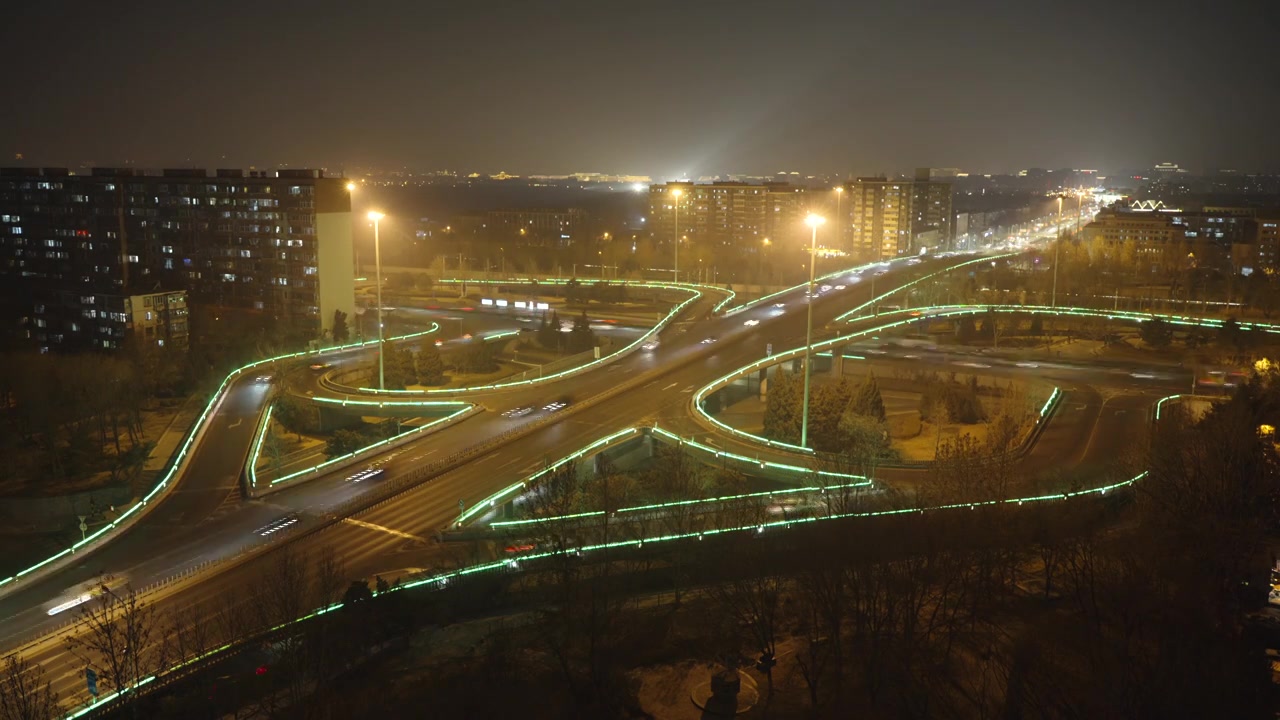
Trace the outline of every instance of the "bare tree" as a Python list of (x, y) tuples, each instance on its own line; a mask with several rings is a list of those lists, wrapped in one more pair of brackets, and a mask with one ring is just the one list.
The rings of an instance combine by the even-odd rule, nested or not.
[(57, 693), (53, 691), (42, 667), (31, 663), (21, 656), (15, 654), (6, 658), (0, 673), (0, 720), (52, 720), (63, 716)]
[(99, 585), (95, 598), (81, 606), (81, 619), (75, 632), (67, 636), (66, 642), (70, 652), (88, 667), (97, 667), (99, 679), (107, 689), (126, 694), (140, 681), (165, 667), (165, 647), (155, 616), (154, 608), (142, 602), (136, 591), (126, 585), (121, 593), (104, 583)]

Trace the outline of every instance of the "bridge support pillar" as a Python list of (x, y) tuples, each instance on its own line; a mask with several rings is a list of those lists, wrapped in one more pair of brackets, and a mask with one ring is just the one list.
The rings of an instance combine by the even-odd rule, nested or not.
[(838, 380), (844, 377), (844, 346), (832, 348), (832, 376)]

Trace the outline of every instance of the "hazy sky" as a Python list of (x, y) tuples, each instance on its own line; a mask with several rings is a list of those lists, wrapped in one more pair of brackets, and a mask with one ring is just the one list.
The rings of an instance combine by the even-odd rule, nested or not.
[(661, 177), (725, 173), (898, 171), (926, 165), (996, 173), (1027, 167), (1142, 167), (1166, 160), (1189, 166), (1280, 170), (1280, 14), (1270, 2), (1010, 2), (1006, 0), (831, 2), (793, 0), (393, 1), (43, 2), (5, 2), (0, 42), (7, 60), (0, 67), (0, 165), (24, 152), (26, 164), (69, 165), (131, 161), (144, 166), (369, 165), (516, 173), (623, 172)]

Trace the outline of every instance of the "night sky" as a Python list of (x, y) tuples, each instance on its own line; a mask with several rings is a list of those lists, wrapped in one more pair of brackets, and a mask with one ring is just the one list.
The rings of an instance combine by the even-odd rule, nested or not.
[(1121, 169), (1171, 161), (1197, 169), (1280, 170), (1280, 13), (1269, 2), (936, 2), (648, 1), (292, 2), (49, 2), (5, 2), (0, 41), (6, 59), (0, 72), (0, 164), (66, 165), (135, 163), (142, 166), (309, 166), (471, 170), (522, 174), (591, 171), (662, 177), (788, 171), (814, 173), (902, 171), (925, 165), (998, 173), (1031, 166)]

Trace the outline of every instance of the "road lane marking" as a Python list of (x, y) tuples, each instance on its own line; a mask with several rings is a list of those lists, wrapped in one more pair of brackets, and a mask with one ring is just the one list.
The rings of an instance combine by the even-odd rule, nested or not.
[(680, 392), (684, 393), (691, 393), (694, 389), (694, 387), (692, 384)]
[(228, 429), (232, 429), (237, 427), (242, 424), (243, 418), (238, 418), (234, 423), (228, 425)]
[(661, 391), (665, 391), (670, 389), (674, 387), (679, 383), (677, 382), (673, 382), (668, 385), (664, 387)]
[(427, 541), (422, 537), (376, 524), (363, 521), (352, 518), (344, 518), (343, 522), (368, 529), (383, 532), (395, 536), (425, 542)]

